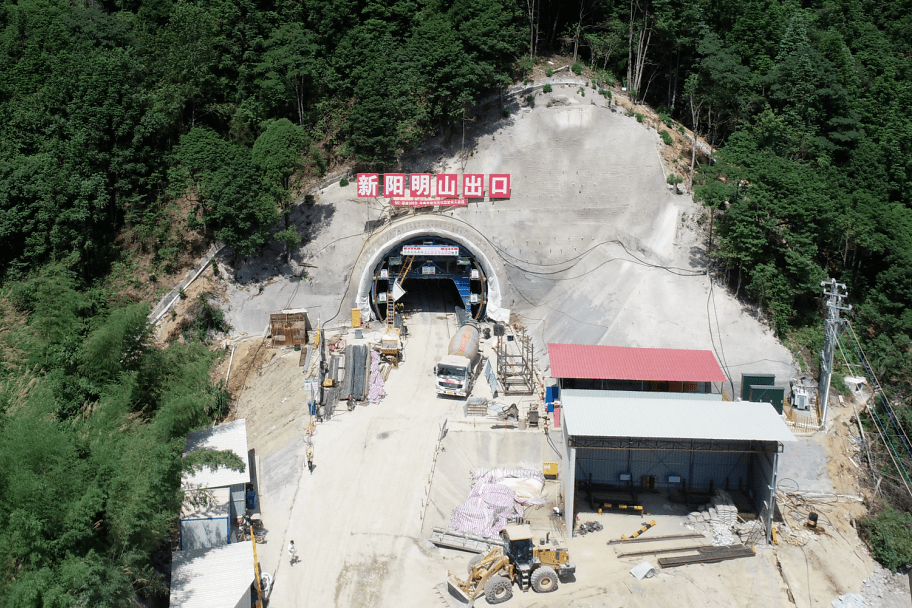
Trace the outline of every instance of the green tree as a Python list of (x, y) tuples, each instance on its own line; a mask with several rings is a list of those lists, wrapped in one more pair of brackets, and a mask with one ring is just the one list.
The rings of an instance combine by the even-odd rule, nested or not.
[(607, 68), (612, 56), (620, 48), (624, 40), (623, 26), (619, 21), (613, 20), (606, 23), (601, 31), (583, 33), (583, 40), (590, 50), (593, 67), (597, 67), (600, 61), (603, 69)]
[(321, 50), (316, 41), (316, 35), (299, 23), (286, 23), (273, 31), (265, 45), (266, 51), (263, 55), (263, 60), (257, 67), (257, 72), (262, 75), (260, 85), (268, 97), (275, 100), (270, 105), (282, 107), (290, 92), (293, 96), (299, 125), (304, 125), (309, 101), (320, 94), (320, 74), (327, 70), (323, 61), (319, 59)]
[(248, 149), (225, 141), (209, 128), (196, 127), (183, 137), (174, 152), (177, 165), (171, 172), (171, 187), (175, 194), (192, 193), (197, 206), (196, 213), (190, 217), (192, 225), (197, 225), (207, 232), (212, 228), (213, 236), (233, 248), (238, 255), (248, 255), (266, 242), (270, 227), (277, 217), (273, 193), (264, 189), (262, 174), (255, 164)]
[(745, 100), (741, 99), (742, 91), (748, 83), (750, 72), (746, 66), (742, 65), (741, 58), (724, 45), (723, 41), (714, 32), (708, 32), (698, 44), (697, 50), (701, 57), (698, 63), (700, 69), (697, 95), (701, 96), (705, 101), (705, 112), (708, 132), (712, 133), (712, 144), (715, 145), (715, 135), (720, 126), (733, 119), (737, 119), (741, 113), (741, 107)]
[(289, 217), (293, 191), (297, 183), (296, 178), (304, 167), (304, 155), (310, 143), (308, 138), (301, 127), (286, 119), (280, 119), (269, 123), (264, 132), (257, 138), (252, 150), (252, 157), (255, 167), (260, 171), (266, 191), (271, 195), (284, 216), (285, 228), (289, 227)]
[(219, 58), (218, 52), (220, 44), (217, 19), (208, 11), (199, 5), (187, 3), (176, 3), (169, 16), (167, 27), (154, 40), (157, 52), (157, 67), (159, 71), (158, 89), (155, 93), (158, 110), (192, 128), (196, 125), (198, 112), (207, 112), (207, 102), (218, 83), (217, 69)]

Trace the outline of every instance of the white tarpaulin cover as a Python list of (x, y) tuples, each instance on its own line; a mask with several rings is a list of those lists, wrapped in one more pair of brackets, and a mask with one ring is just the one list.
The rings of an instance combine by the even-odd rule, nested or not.
[(368, 399), (369, 403), (376, 404), (380, 402), (387, 394), (385, 390), (383, 379), (379, 369), (380, 365), (380, 357), (377, 351), (371, 350), (371, 358), (370, 379)]
[(532, 499), (537, 499), (541, 494), (544, 485), (543, 481), (531, 477), (529, 478), (505, 478), (499, 482), (514, 491), (518, 498), (527, 500)]
[(522, 517), (525, 506), (545, 503), (538, 497), (544, 484), (544, 476), (540, 471), (525, 469), (476, 469), (472, 474), (474, 484), (467, 501), (452, 511), (449, 529), (493, 539), (513, 519)]
[(630, 571), (633, 576), (639, 580), (646, 578), (650, 578), (656, 575), (656, 572), (653, 566), (649, 562), (645, 561), (632, 568)]

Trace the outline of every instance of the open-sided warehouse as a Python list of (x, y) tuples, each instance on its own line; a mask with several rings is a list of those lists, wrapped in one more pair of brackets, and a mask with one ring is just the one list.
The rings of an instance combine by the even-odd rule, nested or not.
[(743, 492), (750, 500), (768, 530), (772, 520), (779, 455), (787, 442), (796, 441), (771, 404), (760, 403), (616, 397), (601, 391), (572, 389), (563, 391), (564, 422), (562, 429), (568, 452), (568, 469), (564, 473), (565, 514), (573, 522), (575, 495), (580, 482), (622, 489), (642, 486), (644, 477), (656, 488), (698, 490), (729, 488)]

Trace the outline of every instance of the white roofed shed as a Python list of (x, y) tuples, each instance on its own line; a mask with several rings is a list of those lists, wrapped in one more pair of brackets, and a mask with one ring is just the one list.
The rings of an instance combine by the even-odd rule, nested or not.
[(587, 483), (590, 497), (594, 488), (636, 491), (645, 485), (686, 494), (725, 488), (748, 499), (769, 529), (774, 506), (779, 454), (795, 439), (772, 404), (688, 399), (633, 397), (612, 391), (565, 389), (562, 393), (562, 430), (568, 453), (567, 470), (563, 472), (566, 517), (573, 522), (576, 481)]
[(245, 464), (244, 471), (237, 471), (221, 466), (214, 471), (208, 467), (190, 474), (185, 474), (182, 481), (185, 487), (200, 488), (211, 488), (250, 483), (250, 469), (248, 461), (248, 450), (246, 426), (246, 421), (242, 419), (225, 424), (215, 426), (191, 433), (187, 436), (184, 455), (200, 449), (209, 449), (221, 451), (230, 450), (239, 456)]
[(796, 440), (770, 404), (746, 402), (725, 402), (720, 400), (684, 399), (613, 396), (611, 391), (594, 391), (575, 389), (566, 389), (562, 392), (565, 423), (574, 436), (631, 437), (749, 441), (788, 442)]
[(251, 604), (251, 586), (255, 580), (252, 543), (237, 543), (229, 545), (189, 551), (177, 551), (173, 553), (171, 569), (170, 608), (249, 608)]
[(235, 519), (245, 513), (245, 496), (246, 486), (251, 480), (245, 419), (241, 419), (225, 424), (211, 427), (191, 433), (186, 438), (184, 456), (192, 452), (204, 449), (233, 452), (244, 462), (244, 471), (238, 471), (221, 465), (214, 470), (207, 466), (193, 472), (184, 472), (181, 485), (185, 495), (180, 524), (182, 549), (190, 550), (233, 543)]

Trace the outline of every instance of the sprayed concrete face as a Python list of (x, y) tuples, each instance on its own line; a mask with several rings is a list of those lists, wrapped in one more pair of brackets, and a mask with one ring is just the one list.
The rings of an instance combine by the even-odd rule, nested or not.
[(375, 319), (370, 302), (370, 295), (373, 279), (373, 271), (384, 256), (404, 242), (422, 236), (435, 236), (451, 240), (466, 248), (475, 258), (482, 268), (487, 278), (487, 291), (486, 316), (492, 320), (505, 322), (509, 320), (510, 311), (505, 306), (504, 289), (506, 285), (505, 274), (502, 267), (496, 260), (493, 250), (481, 234), (473, 235), (465, 233), (473, 230), (455, 222), (447, 222), (447, 218), (437, 218), (433, 220), (412, 222), (392, 226), (376, 237), (369, 250), (364, 252), (358, 264), (360, 268), (360, 275), (354, 307), (361, 310), (362, 318)]

